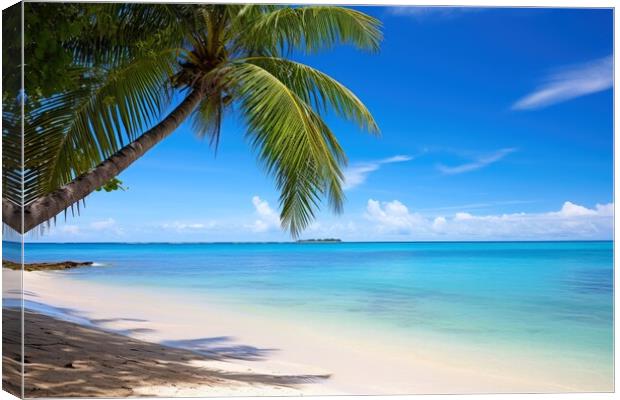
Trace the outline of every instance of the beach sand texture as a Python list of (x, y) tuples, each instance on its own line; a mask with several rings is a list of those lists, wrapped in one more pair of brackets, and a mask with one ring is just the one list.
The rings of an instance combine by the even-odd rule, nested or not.
[[(219, 308), (197, 307), (185, 299), (166, 294), (73, 280), (52, 272), (26, 272), (24, 276), (25, 300), (61, 309), (70, 322), (31, 312), (26, 313), (25, 329), (26, 333), (26, 397), (82, 396), (224, 396), (354, 394), (384, 394), (599, 391), (610, 383), (588, 375), (586, 371), (564, 371), (549, 365), (529, 362), (527, 356), (505, 360), (484, 351), (459, 352), (458, 347), (421, 342), (416, 346), (378, 340), (361, 332), (332, 330), (328, 327), (307, 327)], [(19, 279), (19, 272), (3, 269), (4, 282)], [(14, 366), (4, 371), (15, 372), (14, 352), (5, 353), (5, 364)]]
[[(260, 395), (295, 395), (301, 392), (293, 387), (324, 378), (319, 376), (261, 374), (256, 372), (230, 371), (204, 367), (203, 363), (217, 359), (217, 353), (209, 357), (193, 352), (129, 338), (125, 336), (83, 326), (35, 313), (25, 312), (25, 323), (28, 328), (25, 332), (26, 353), (25, 358), (25, 397), (100, 397), (161, 396), (238, 395), (251, 392)], [(3, 386), (14, 394), (19, 394), (19, 366), (20, 350), (19, 341), (13, 340), (20, 335), (14, 324), (6, 324), (10, 327), (5, 331), (10, 343), (3, 354), (5, 365), (9, 366), (3, 377)], [(19, 311), (5, 310), (3, 317), (4, 321), (19, 318)]]

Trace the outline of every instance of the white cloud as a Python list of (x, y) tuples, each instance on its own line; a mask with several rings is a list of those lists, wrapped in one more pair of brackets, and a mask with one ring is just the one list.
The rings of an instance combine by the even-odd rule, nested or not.
[(596, 215), (598, 211), (591, 209), (575, 204), (571, 202), (567, 201), (563, 205), (562, 209), (557, 213), (560, 216), (568, 217), (583, 216)]
[(428, 212), (433, 211), (448, 211), (452, 210), (473, 209), (481, 209), (493, 207), (497, 206), (510, 205), (529, 204), (534, 203), (537, 201), (529, 200), (507, 200), (503, 201), (493, 201), (482, 203), (472, 203), (457, 205), (434, 207), (419, 210)]
[(64, 226), (60, 226), (58, 229), (60, 232), (65, 233), (72, 235), (76, 235), (80, 233), (80, 229), (79, 226), (75, 225), (62, 225)]
[(404, 162), (412, 160), (415, 157), (404, 155), (396, 155), (379, 161), (380, 164), (395, 163), (400, 162)]
[(113, 227), (116, 225), (116, 221), (111, 218), (110, 218), (103, 220), (99, 221), (95, 221), (91, 223), (90, 222), (90, 227), (94, 230), (105, 230)]
[(267, 201), (263, 200), (258, 196), (253, 196), (252, 201), (256, 211), (258, 217), (252, 225), (249, 225), (252, 231), (257, 232), (265, 232), (273, 229), (280, 228), (280, 219), (278, 213), (270, 207)]
[(405, 162), (412, 160), (415, 157), (404, 155), (396, 155), (396, 156), (374, 161), (363, 163), (359, 163), (351, 166), (344, 171), (344, 178), (343, 189), (348, 190), (358, 186), (364, 183), (370, 173), (378, 170), (382, 165), (387, 164)]
[(324, 238), (346, 238), (355, 237), (359, 240), (359, 234), (364, 228), (352, 220), (345, 221), (338, 219), (327, 219), (321, 222), (313, 222), (302, 234), (301, 239)]
[(169, 223), (165, 223), (161, 225), (161, 228), (169, 230), (173, 230), (179, 232), (198, 232), (207, 230), (215, 228), (218, 226), (216, 222), (211, 221), (207, 223), (189, 223), (176, 221)]
[(569, 217), (592, 216), (613, 216), (613, 203), (601, 205), (602, 204), (597, 204), (594, 209), (589, 209), (585, 207), (575, 204), (567, 200), (563, 205), (560, 211), (554, 214), (563, 217)]
[(613, 203), (605, 204), (598, 204), (592, 209), (566, 201), (559, 211), (536, 213), (523, 213), (476, 215), (465, 212), (457, 212), (451, 217), (442, 216), (428, 217), (409, 210), (405, 205), (398, 201), (385, 202), (369, 199), (364, 217), (374, 223), (374, 228), (377, 233), (399, 235), (406, 235), (410, 237), (425, 240), (441, 239), (448, 240), (485, 240), (588, 239), (611, 239), (613, 232)]
[(533, 92), (517, 101), (511, 108), (515, 110), (521, 110), (538, 109), (586, 95), (609, 89), (613, 86), (613, 56), (609, 56), (604, 58), (592, 61), (588, 63), (566, 68), (547, 77), (546, 83)]
[(476, 170), (483, 168), (499, 161), (509, 154), (514, 152), (518, 149), (512, 148), (504, 148), (506, 149), (501, 149), (489, 155), (483, 156), (469, 163), (464, 164), (457, 166), (450, 167), (441, 164), (437, 166), (438, 170), (445, 174), (459, 174)]
[(72, 236), (71, 240), (89, 238), (95, 238), (99, 239), (111, 235), (115, 237), (124, 235), (123, 228), (119, 227), (114, 219), (108, 218), (109, 219), (98, 220), (88, 223), (88, 222), (73, 224), (66, 224), (53, 225), (48, 229), (45, 230), (44, 237), (61, 237)]
[(441, 216), (434, 218), (432, 225), (433, 230), (440, 231), (441, 231), (446, 227), (447, 223), (447, 221), (445, 217)]
[(609, 216), (613, 217), (614, 215), (614, 203), (609, 203), (605, 204), (596, 204), (595, 208), (596, 208), (598, 215), (603, 216)]
[(380, 231), (394, 232), (401, 233), (406, 233), (421, 226), (420, 223), (424, 221), (421, 215), (414, 213), (410, 213), (407, 207), (397, 200), (389, 202), (380, 202), (369, 198), (366, 209), (365, 218), (376, 223)]
[(456, 214), (455, 212), (454, 220), (459, 221), (470, 220), (474, 218), (472, 214), (465, 212), (457, 212)]
[(108, 218), (103, 220), (94, 221), (88, 224), (88, 226), (83, 231), (98, 235), (103, 233), (108, 232), (116, 236), (120, 236), (124, 235), (124, 231), (122, 227), (118, 226), (117, 222), (112, 218)]

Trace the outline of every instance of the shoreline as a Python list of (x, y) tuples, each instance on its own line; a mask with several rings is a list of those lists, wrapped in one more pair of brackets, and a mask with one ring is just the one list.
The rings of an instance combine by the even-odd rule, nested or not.
[[(408, 394), (437, 393), (578, 392), (614, 390), (604, 385), (606, 380), (584, 375), (584, 371), (574, 371), (574, 376), (552, 376), (567, 372), (553, 371), (553, 362), (535, 371), (526, 356), (512, 361), (517, 365), (497, 364), (492, 355), (482, 352), (460, 352), (455, 343), (438, 344), (421, 341), (415, 346), (383, 341), (376, 337), (351, 330), (335, 330), (328, 326), (317, 329), (288, 321), (240, 312), (218, 306), (192, 304), (191, 297), (175, 294), (79, 281), (53, 272), (28, 272), (24, 274), (25, 299), (55, 307), (68, 308), (71, 315), (95, 322), (95, 327), (113, 333), (122, 334), (136, 340), (208, 354), (217, 351), (222, 357), (210, 367), (226, 370), (242, 370), (269, 375), (330, 376), (317, 382), (294, 385), (299, 394)], [(253, 395), (276, 389), (272, 388), (247, 388), (238, 395)], [(3, 270), (5, 282), (16, 277), (19, 272)], [(85, 294), (78, 297), (71, 293)]]

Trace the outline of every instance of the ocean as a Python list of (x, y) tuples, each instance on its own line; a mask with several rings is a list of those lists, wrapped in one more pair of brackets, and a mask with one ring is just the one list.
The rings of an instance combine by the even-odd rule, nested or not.
[(263, 243), (181, 244), (163, 243), (141, 244), (124, 243), (58, 244), (26, 243), (26, 262), (73, 260), (96, 262), (95, 266), (54, 272), (75, 279), (105, 284), (183, 293), (192, 302), (216, 303), (248, 312), (284, 318), (321, 329), (326, 326), (335, 325), (405, 338), (413, 337), (488, 349), (499, 348), (533, 353), (607, 376), (613, 377), (613, 242), (440, 242), (410, 243)]

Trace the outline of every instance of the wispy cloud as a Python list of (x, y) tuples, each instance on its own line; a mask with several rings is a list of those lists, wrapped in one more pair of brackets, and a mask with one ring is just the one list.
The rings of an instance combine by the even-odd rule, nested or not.
[(173, 230), (177, 232), (201, 232), (219, 227), (217, 223), (213, 221), (210, 221), (206, 223), (199, 222), (199, 223), (175, 221), (169, 223), (165, 223), (160, 226), (162, 229), (169, 230)]
[(358, 163), (351, 166), (344, 171), (344, 182), (343, 186), (344, 190), (348, 190), (363, 184), (366, 180), (369, 174), (380, 169), (381, 166), (387, 164), (405, 162), (413, 160), (414, 156), (400, 155), (396, 155), (396, 156), (374, 161), (363, 163)]
[(124, 235), (124, 229), (118, 225), (116, 221), (112, 218), (107, 218), (107, 219), (90, 222), (89, 226), (90, 230), (97, 232), (107, 232), (112, 233), (115, 235), (120, 236)]
[(397, 7), (389, 7), (389, 14), (400, 16), (408, 16), (420, 20), (429, 18), (442, 19), (450, 19), (462, 16), (462, 15), (473, 12), (477, 12), (481, 10), (481, 8), (473, 7), (462, 7), (440, 6), (428, 7), (430, 6), (401, 6)]
[(79, 226), (75, 225), (63, 225), (58, 228), (58, 232), (59, 230), (60, 232), (72, 235), (76, 235), (80, 233), (80, 229)]
[(482, 209), (489, 208), (506, 205), (515, 205), (536, 203), (536, 200), (503, 200), (499, 201), (493, 201), (481, 203), (472, 203), (457, 205), (446, 206), (427, 208), (420, 209), (420, 211), (429, 212), (440, 211), (461, 210)]
[(579, 65), (564, 68), (556, 73), (552, 74), (545, 79), (546, 83), (533, 92), (522, 98), (513, 104), (512, 109), (517, 110), (527, 110), (538, 109), (586, 95), (609, 89), (613, 86), (613, 56), (608, 56), (603, 58)]
[(518, 150), (514, 148), (505, 148), (497, 151), (489, 155), (482, 156), (475, 160), (471, 162), (464, 164), (452, 167), (441, 164), (437, 166), (438, 170), (445, 174), (459, 174), (469, 172), (480, 169), (497, 162), (504, 158), (509, 154)]
[(104, 230), (112, 228), (116, 226), (116, 222), (113, 218), (108, 218), (104, 220), (95, 221), (90, 223), (90, 227), (95, 230)]
[(52, 225), (49, 229), (46, 229), (44, 235), (53, 237), (58, 236), (62, 237), (69, 236), (79, 238), (93, 238), (112, 237), (117, 238), (125, 235), (125, 230), (112, 218), (106, 218), (108, 219), (97, 220), (89, 222), (85, 222), (75, 221), (75, 223), (71, 224)]

